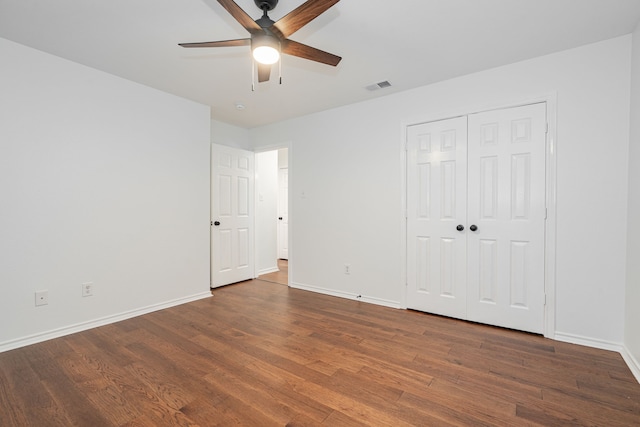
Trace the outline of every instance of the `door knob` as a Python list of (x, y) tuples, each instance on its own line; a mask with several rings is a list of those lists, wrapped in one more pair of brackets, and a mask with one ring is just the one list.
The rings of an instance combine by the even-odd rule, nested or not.
[(219, 226), (220, 224), (220, 222), (218, 221), (216, 221), (212, 224), (215, 226)]
[(279, 220), (283, 220), (283, 217), (278, 217)]
[(456, 230), (458, 231), (462, 231), (464, 230), (464, 226), (460, 224), (461, 225), (457, 225)]
[(470, 230), (475, 232), (478, 228), (476, 225), (471, 225), (470, 228)]

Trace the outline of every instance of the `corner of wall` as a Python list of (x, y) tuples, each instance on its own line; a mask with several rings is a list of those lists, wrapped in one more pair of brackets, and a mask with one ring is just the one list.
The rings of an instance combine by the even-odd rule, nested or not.
[(640, 313), (637, 309), (640, 305), (640, 264), (636, 261), (640, 260), (640, 226), (636, 220), (640, 214), (640, 171), (638, 167), (640, 163), (640, 114), (640, 21), (632, 35), (631, 70), (631, 78), (629, 142), (629, 179), (627, 223), (627, 237), (626, 266), (624, 351), (623, 356), (636, 377), (640, 382), (640, 319)]
[(217, 144), (252, 151), (249, 135), (249, 130), (226, 123), (211, 119), (211, 142)]

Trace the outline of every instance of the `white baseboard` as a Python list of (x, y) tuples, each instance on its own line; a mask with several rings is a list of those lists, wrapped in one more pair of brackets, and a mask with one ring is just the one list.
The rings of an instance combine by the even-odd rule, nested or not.
[(616, 352), (621, 353), (623, 347), (621, 343), (613, 342), (602, 340), (595, 339), (579, 335), (559, 332), (555, 332), (554, 340), (595, 348), (612, 351)]
[(627, 348), (625, 345), (620, 353), (638, 382), (640, 383), (640, 364), (638, 361)]
[(606, 350), (614, 351), (620, 354), (634, 376), (636, 380), (640, 383), (640, 363), (636, 360), (628, 349), (622, 343), (618, 343), (590, 338), (578, 335), (558, 332), (556, 332), (554, 339), (565, 342)]
[(211, 292), (205, 292), (193, 295), (128, 311), (59, 328), (0, 343), (0, 353), (6, 351), (26, 346), (90, 329), (124, 320), (167, 308), (202, 299), (207, 298), (212, 296)]
[(256, 277), (266, 274), (272, 273), (280, 271), (278, 267), (276, 266), (274, 267), (272, 267), (261, 270), (258, 271)]
[(290, 287), (294, 288), (337, 297), (359, 301), (398, 309), (402, 308), (399, 302), (372, 297), (329, 289), (300, 283), (291, 283)]

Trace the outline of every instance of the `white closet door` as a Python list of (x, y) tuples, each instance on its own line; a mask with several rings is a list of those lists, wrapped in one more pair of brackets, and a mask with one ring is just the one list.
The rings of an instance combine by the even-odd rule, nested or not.
[(451, 119), (408, 127), (407, 138), (408, 179), (407, 184), (407, 225), (408, 281), (407, 304), (409, 308), (460, 318), (466, 318), (466, 261), (465, 234), (455, 228), (465, 223), (466, 211), (466, 174), (467, 120), (465, 116)]
[[(542, 333), (544, 324), (544, 258), (546, 104), (542, 103), (520, 107), (491, 111), (470, 115), (468, 125), (468, 204), (467, 251), (468, 273), (467, 312), (469, 320), (538, 333)], [(478, 228), (471, 232), (472, 225)]]

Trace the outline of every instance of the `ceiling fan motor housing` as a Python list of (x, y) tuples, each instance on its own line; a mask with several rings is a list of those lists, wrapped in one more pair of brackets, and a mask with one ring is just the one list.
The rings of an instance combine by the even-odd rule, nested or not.
[(278, 0), (254, 0), (254, 1), (256, 5), (259, 9), (265, 11), (263, 10), (269, 11), (273, 10), (276, 6), (278, 2)]

